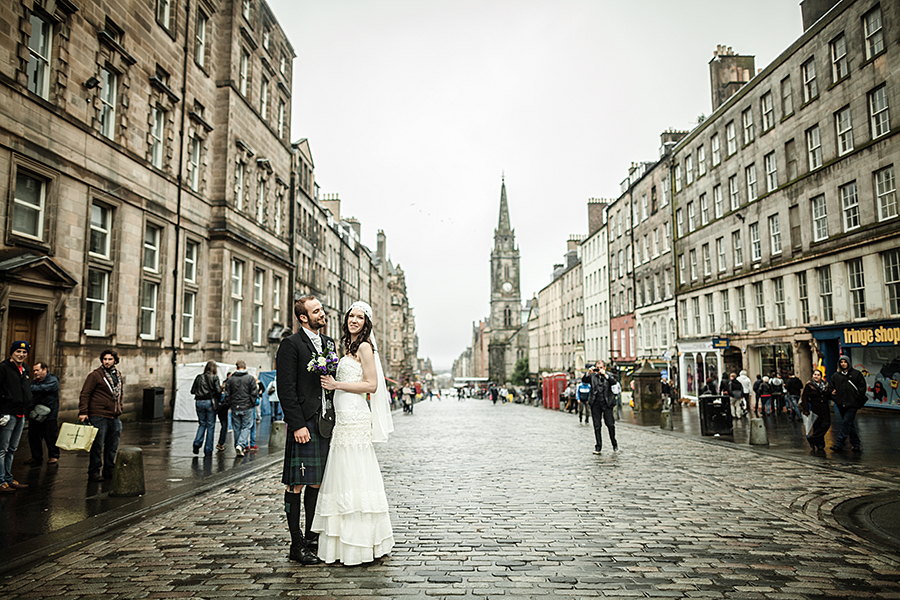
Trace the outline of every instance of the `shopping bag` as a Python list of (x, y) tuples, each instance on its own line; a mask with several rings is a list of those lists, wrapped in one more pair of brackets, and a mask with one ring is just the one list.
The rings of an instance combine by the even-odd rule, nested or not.
[(814, 423), (817, 419), (818, 415), (810, 411), (808, 415), (801, 415), (803, 420), (804, 428), (807, 436), (809, 436)]
[(62, 423), (56, 443), (57, 447), (64, 450), (74, 450), (89, 451), (98, 432), (97, 428), (89, 424), (71, 423)]

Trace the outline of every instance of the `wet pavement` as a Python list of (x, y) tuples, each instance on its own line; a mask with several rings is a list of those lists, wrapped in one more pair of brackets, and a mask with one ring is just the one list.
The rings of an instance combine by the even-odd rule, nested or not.
[[(171, 456), (183, 478), (206, 488), (191, 495), (178, 493), (191, 483), (156, 480), (148, 496), (169, 497), (168, 503), (85, 543), (53, 552), (38, 563), (7, 575), (2, 582), (5, 598), (258, 598), (262, 597), (473, 598), (805, 598), (900, 598), (900, 547), (843, 524), (839, 514), (846, 508), (858, 522), (895, 511), (900, 485), (875, 449), (856, 456), (812, 456), (773, 425), (770, 448), (629, 424), (627, 412), (617, 429), (620, 451), (592, 455), (593, 431), (573, 415), (515, 404), (448, 400), (420, 404), (413, 417), (395, 413), (396, 432), (388, 444), (378, 446), (397, 544), (388, 557), (362, 567), (299, 566), (286, 560), (287, 541), (278, 458), (258, 456), (236, 469), (223, 469), (202, 477), (193, 467), (188, 432), (177, 422), (158, 456)], [(696, 408), (684, 408), (681, 428), (693, 427)], [(86, 461), (75, 479), (83, 491)]]

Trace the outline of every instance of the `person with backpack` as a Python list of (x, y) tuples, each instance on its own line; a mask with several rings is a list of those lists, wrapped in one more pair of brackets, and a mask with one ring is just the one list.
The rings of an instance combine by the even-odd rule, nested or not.
[(217, 366), (215, 361), (209, 360), (206, 365), (203, 372), (197, 375), (192, 385), (191, 392), (195, 399), (195, 405), (198, 418), (198, 429), (193, 444), (193, 454), (197, 455), (201, 447), (204, 446), (204, 456), (209, 457), (213, 452), (215, 432), (215, 424), (218, 408), (218, 404), (221, 397), (222, 389), (217, 373)]
[(591, 388), (590, 384), (583, 381), (577, 386), (577, 410), (580, 424), (583, 416), (585, 424), (589, 423), (590, 409), (588, 401), (590, 396)]
[(777, 372), (773, 372), (769, 380), (770, 390), (772, 398), (773, 409), (774, 413), (779, 413), (783, 412), (785, 406), (784, 397), (784, 381), (779, 376)]

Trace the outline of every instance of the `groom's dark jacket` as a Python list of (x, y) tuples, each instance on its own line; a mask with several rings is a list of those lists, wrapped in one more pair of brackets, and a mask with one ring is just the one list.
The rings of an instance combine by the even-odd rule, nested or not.
[[(278, 394), (286, 423), (286, 428), (289, 435), (299, 429), (307, 426), (321, 406), (322, 390), (319, 374), (307, 371), (307, 365), (316, 352), (312, 342), (307, 334), (302, 329), (282, 340), (278, 350), (276, 362), (276, 377)], [(325, 335), (321, 335), (323, 351), (327, 353), (330, 348), (336, 350), (335, 341)]]

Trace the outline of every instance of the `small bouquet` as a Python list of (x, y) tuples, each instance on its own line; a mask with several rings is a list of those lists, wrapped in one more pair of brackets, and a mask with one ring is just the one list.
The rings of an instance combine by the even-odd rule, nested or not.
[(314, 373), (321, 375), (335, 375), (339, 360), (334, 347), (333, 343), (329, 342), (324, 350), (322, 354), (316, 353), (314, 354), (307, 365), (307, 371)]

